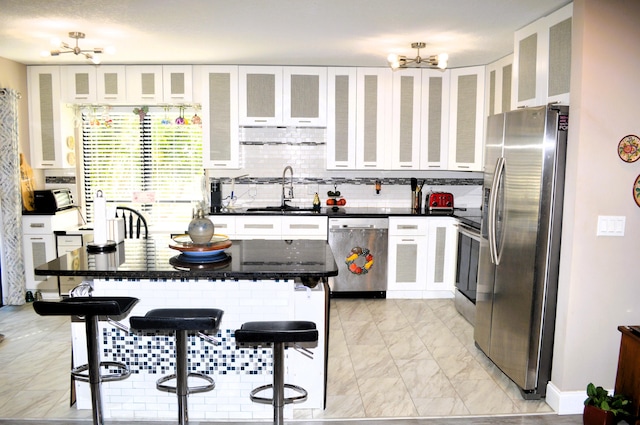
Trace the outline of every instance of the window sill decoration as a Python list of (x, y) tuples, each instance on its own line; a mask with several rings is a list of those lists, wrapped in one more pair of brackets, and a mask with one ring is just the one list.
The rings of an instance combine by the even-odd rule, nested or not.
[(149, 109), (148, 106), (142, 106), (139, 108), (137, 107), (133, 109), (133, 113), (139, 115), (140, 119), (140, 121), (143, 121)]

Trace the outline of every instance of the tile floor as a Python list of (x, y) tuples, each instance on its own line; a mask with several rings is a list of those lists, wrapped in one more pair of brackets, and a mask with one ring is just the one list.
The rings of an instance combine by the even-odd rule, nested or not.
[[(494, 415), (550, 414), (553, 410), (543, 401), (526, 401), (521, 398), (517, 389), (474, 345), (472, 326), (456, 312), (452, 300), (340, 300), (332, 300), (327, 408), (323, 411), (313, 409), (297, 411), (296, 420), (356, 419), (377, 418), (474, 417)], [(68, 318), (41, 317), (35, 314), (30, 305), (0, 307), (0, 333), (6, 336), (0, 345), (0, 419), (91, 419), (90, 411), (69, 408), (70, 331)]]

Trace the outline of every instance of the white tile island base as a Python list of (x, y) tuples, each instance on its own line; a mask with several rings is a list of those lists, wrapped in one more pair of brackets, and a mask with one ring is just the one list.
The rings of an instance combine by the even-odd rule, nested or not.
[[(195, 308), (205, 307), (222, 309), (224, 313), (219, 332), (215, 337), (221, 344), (214, 345), (192, 335), (189, 340), (189, 371), (203, 372), (214, 378), (216, 386), (213, 391), (189, 395), (188, 401), (189, 418), (196, 420), (235, 419), (273, 419), (272, 406), (251, 402), (249, 394), (253, 388), (272, 382), (272, 347), (235, 346), (234, 332), (246, 321), (295, 320), (315, 321), (319, 334), (318, 346), (312, 348), (313, 360), (292, 348), (286, 349), (285, 370), (285, 382), (301, 386), (307, 390), (309, 395), (306, 401), (285, 406), (285, 419), (293, 418), (293, 409), (323, 409), (325, 394), (326, 319), (328, 315), (328, 293), (322, 281), (312, 289), (290, 280), (239, 281), (179, 280), (113, 280), (97, 279), (93, 282), (94, 296), (132, 296), (140, 300), (126, 319), (120, 321), (128, 328), (130, 316), (141, 316), (151, 309), (176, 307)], [(128, 333), (107, 322), (100, 321), (102, 361), (121, 361), (129, 365), (132, 373), (126, 380), (102, 383), (102, 394), (105, 419), (177, 419), (177, 395), (156, 390), (156, 380), (161, 376), (173, 373), (175, 357), (173, 336), (169, 334), (152, 335)], [(72, 329), (74, 366), (86, 363), (86, 344), (84, 322), (72, 322)], [(75, 382), (77, 409), (91, 409), (91, 399), (88, 383)]]

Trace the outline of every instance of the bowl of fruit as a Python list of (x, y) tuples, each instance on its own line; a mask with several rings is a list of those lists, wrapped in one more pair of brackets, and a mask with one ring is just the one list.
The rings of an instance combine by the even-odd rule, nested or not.
[(332, 207), (332, 211), (338, 211), (340, 206), (346, 206), (346, 199), (341, 196), (341, 192), (337, 190), (337, 185), (334, 185), (334, 191), (328, 191), (327, 194), (328, 198), (325, 205)]

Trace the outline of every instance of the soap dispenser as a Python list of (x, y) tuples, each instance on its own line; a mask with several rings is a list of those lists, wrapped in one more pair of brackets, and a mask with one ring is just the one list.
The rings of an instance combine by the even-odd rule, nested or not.
[(314, 196), (313, 203), (313, 207), (314, 211), (320, 211), (321, 205), (321, 203), (317, 191)]

